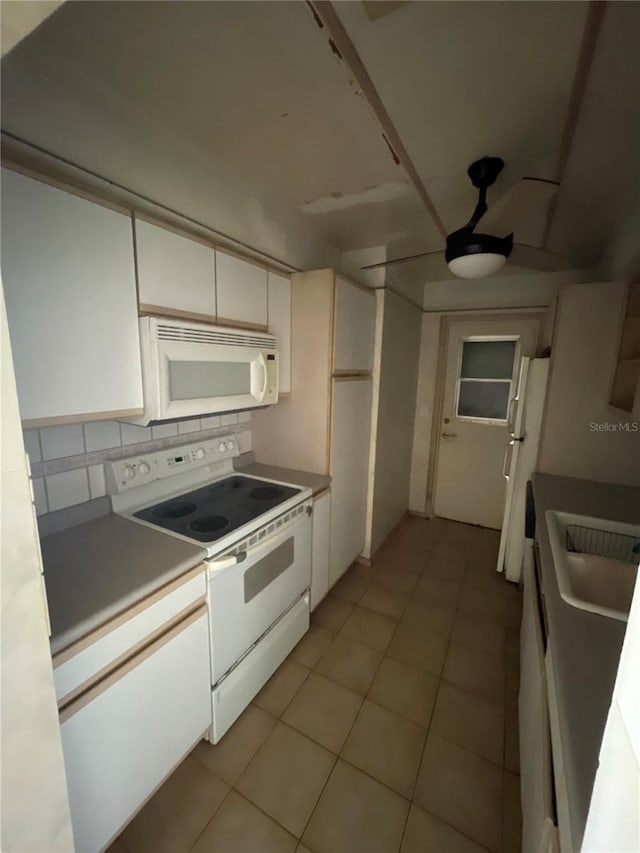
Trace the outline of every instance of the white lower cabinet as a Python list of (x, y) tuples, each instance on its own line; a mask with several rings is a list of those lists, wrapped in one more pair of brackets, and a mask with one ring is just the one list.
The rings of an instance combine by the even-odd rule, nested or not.
[(523, 827), (522, 832), (522, 853), (540, 853), (546, 849), (553, 824), (551, 748), (550, 739), (548, 705), (545, 670), (545, 652), (537, 596), (537, 585), (531, 545), (527, 545), (523, 567), (523, 581), (524, 589), (520, 644), (519, 738), (520, 742), (521, 794)]
[(203, 606), (61, 711), (61, 731), (76, 852), (93, 853), (102, 849), (115, 837), (165, 778), (207, 731), (211, 723), (211, 706), (207, 610)]
[(331, 493), (326, 491), (314, 499), (313, 507), (312, 548), (312, 567), (310, 609), (313, 610), (327, 594), (329, 587), (329, 566), (331, 507)]

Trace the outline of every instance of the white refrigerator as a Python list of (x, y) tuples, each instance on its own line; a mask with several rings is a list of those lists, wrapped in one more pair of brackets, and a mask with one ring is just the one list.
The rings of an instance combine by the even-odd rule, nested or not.
[(521, 361), (515, 395), (510, 400), (508, 414), (508, 427), (510, 439), (505, 452), (503, 474), (506, 480), (505, 502), (497, 566), (497, 570), (504, 573), (507, 579), (514, 582), (520, 582), (525, 545), (525, 517), (526, 485), (535, 469), (550, 362), (549, 358), (535, 358), (523, 357)]

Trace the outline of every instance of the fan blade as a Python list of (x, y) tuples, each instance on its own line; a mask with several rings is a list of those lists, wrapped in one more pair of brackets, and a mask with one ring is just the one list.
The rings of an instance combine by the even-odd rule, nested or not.
[(541, 244), (551, 201), (557, 193), (559, 186), (558, 182), (525, 177), (512, 187), (490, 206), (488, 211), (482, 218), (478, 230), (483, 233), (500, 234), (515, 231), (518, 238), (528, 245)]
[(508, 259), (510, 264), (543, 272), (553, 272), (572, 268), (572, 264), (570, 260), (563, 256), (541, 249), (537, 247), (519, 243), (514, 243), (513, 248)]
[(444, 249), (431, 251), (389, 260), (361, 267), (361, 270), (368, 270), (395, 265), (431, 255), (438, 254), (444, 254)]

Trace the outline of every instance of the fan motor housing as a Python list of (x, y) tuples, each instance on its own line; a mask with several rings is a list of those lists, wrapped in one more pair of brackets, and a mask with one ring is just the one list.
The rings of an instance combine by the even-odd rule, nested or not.
[(497, 157), (491, 157), (487, 156), (473, 162), (468, 168), (467, 173), (472, 183), (476, 188), (481, 189), (489, 187), (494, 183), (504, 167), (504, 159)]
[(461, 229), (447, 236), (445, 256), (446, 263), (465, 255), (487, 253), (501, 254), (508, 258), (513, 248), (513, 234), (500, 238), (492, 235), (478, 234), (468, 229)]

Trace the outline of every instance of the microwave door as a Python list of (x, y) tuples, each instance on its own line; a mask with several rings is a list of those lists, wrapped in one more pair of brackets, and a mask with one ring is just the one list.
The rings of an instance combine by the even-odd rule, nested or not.
[(160, 373), (161, 401), (159, 419), (187, 417), (250, 408), (263, 405), (269, 385), (269, 370), (264, 353), (258, 349), (243, 347), (205, 345), (180, 342), (167, 342), (163, 348)]
[(160, 396), (160, 419), (187, 417), (254, 407), (261, 404), (266, 388), (266, 367), (264, 357), (260, 351), (242, 347), (227, 347), (178, 342), (166, 342), (162, 349), (159, 368)]

